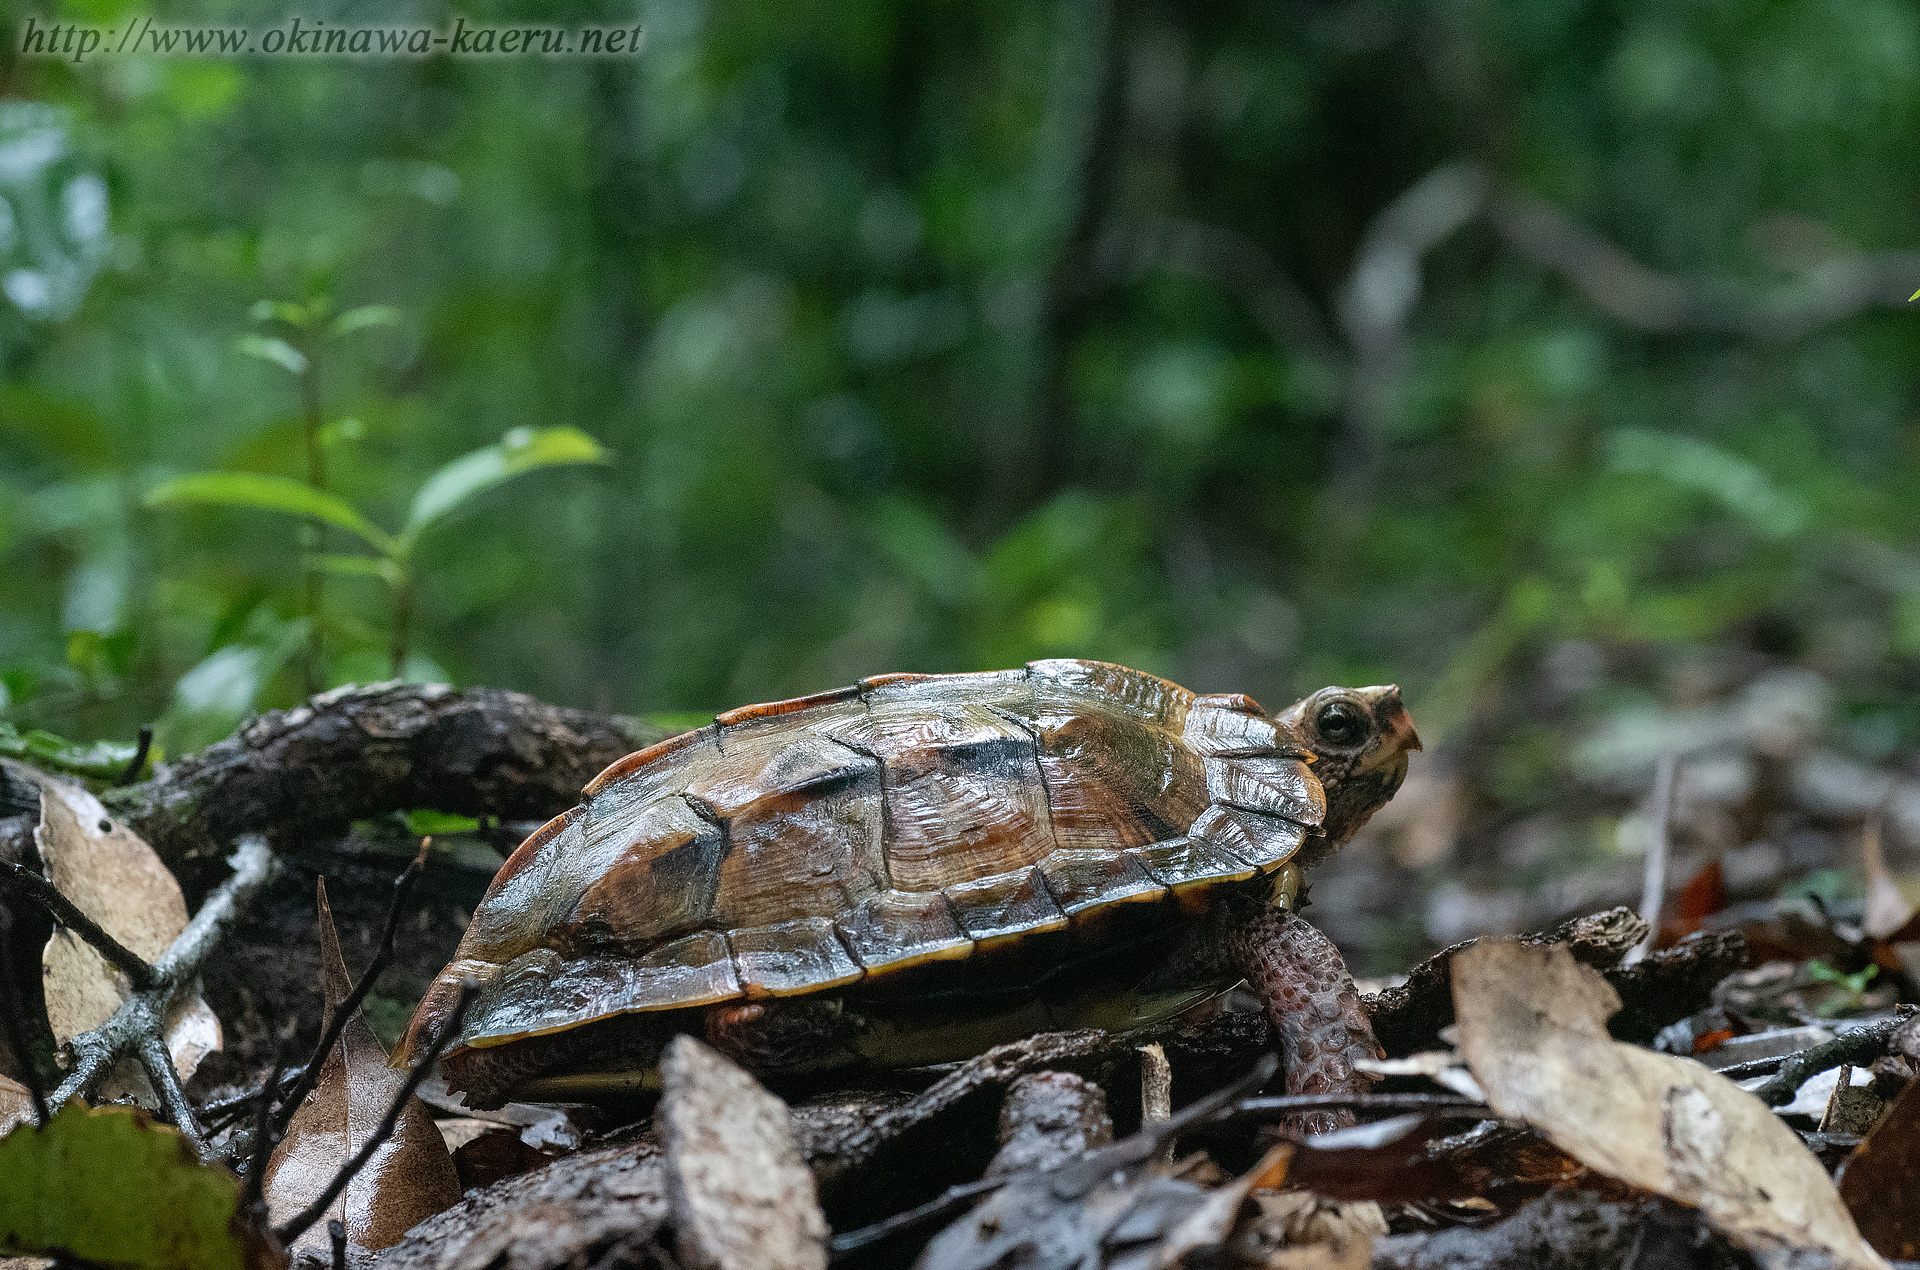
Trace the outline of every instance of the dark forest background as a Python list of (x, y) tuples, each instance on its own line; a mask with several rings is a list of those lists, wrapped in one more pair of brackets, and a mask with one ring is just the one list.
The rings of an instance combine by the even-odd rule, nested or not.
[[(1326, 682), (1400, 682), (1429, 748), (1397, 813), (1317, 893), (1343, 939), (1396, 963), (1406, 945), (1534, 919), (1636, 887), (1655, 759), (1682, 755), (1681, 846), (1772, 885), (1811, 872), (1830, 899), (1859, 892), (1846, 843), (1868, 815), (1886, 817), (1899, 860), (1920, 848), (1920, 312), (1904, 307), (1920, 280), (1920, 11), (1892, 0), (1239, 3), (654, 3), (641, 56), (609, 59), (20, 59), (15, 9), (0, 67), (0, 743), (29, 746), (32, 730), (125, 743), (149, 723), (168, 754), (205, 745), (250, 711), (390, 674), (515, 687), (563, 704), (679, 717), (828, 688), (880, 671), (987, 669), (1058, 654), (1115, 660), (1276, 707)], [(462, 502), (409, 556), (404, 588), (354, 535), (248, 507), (148, 500), (171, 477), (214, 470), (310, 479), (309, 437), (321, 446), (327, 488), (393, 530), (430, 474), (482, 446), (496, 459), (563, 427), (591, 436), (608, 461), (530, 470)], [(630, 22), (627, 6), (470, 4), (470, 21)], [(445, 5), (312, 3), (302, 13), (331, 23), (451, 22)], [(157, 5), (156, 19), (269, 26), (289, 13), (257, 3)], [(113, 24), (148, 9), (84, 0), (35, 14)], [(303, 560), (339, 555), (318, 593)]]

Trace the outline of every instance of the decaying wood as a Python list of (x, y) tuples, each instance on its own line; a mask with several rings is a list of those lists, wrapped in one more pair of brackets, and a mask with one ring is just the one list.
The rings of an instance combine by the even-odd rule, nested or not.
[[(1376, 1037), (1389, 1054), (1401, 1055), (1438, 1047), (1440, 1030), (1453, 1022), (1451, 963), (1455, 955), (1480, 941), (1472, 938), (1438, 952), (1414, 968), (1403, 985), (1363, 998)], [(1645, 936), (1649, 927), (1633, 911), (1623, 906), (1571, 920), (1554, 929), (1519, 936), (1520, 942), (1533, 947), (1565, 943), (1578, 961), (1604, 971), (1616, 966)]]
[(668, 1045), (660, 1062), (665, 1092), (656, 1115), (664, 1145), (668, 1195), (675, 1231), (675, 1248), (681, 1263), (693, 1270), (825, 1270), (828, 1227), (818, 1205), (814, 1179), (802, 1159), (790, 1125), (786, 1105), (738, 1067), (703, 1044), (683, 1034)]
[(1027, 1171), (1051, 1169), (1113, 1141), (1113, 1124), (1107, 1113), (1105, 1094), (1099, 1086), (1072, 1072), (1042, 1071), (1019, 1077), (1008, 1089), (1001, 1111), (999, 1131), (1000, 1148), (983, 1176), (992, 1179)]
[(232, 736), (194, 755), (161, 765), (149, 781), (105, 792), (103, 799), (141, 833), (191, 889), (214, 872), (229, 843), (245, 832), (313, 838), (343, 831), (352, 820), (416, 808), (513, 820), (542, 820), (575, 803), (584, 784), (616, 759), (663, 737), (663, 730), (636, 720), (556, 707), (517, 692), (390, 683), (335, 689), (292, 709), (270, 711), (248, 721)]
[(379, 1256), (379, 1270), (572, 1270), (576, 1267), (673, 1267), (664, 1163), (656, 1143), (648, 1140), (578, 1152), (533, 1172), (518, 1175), (468, 1193), (459, 1204), (415, 1227), (404, 1240)]
[(1709, 1003), (1714, 988), (1727, 976), (1740, 968), (1746, 955), (1746, 939), (1739, 930), (1729, 929), (1692, 933), (1672, 947), (1656, 951), (1631, 964), (1605, 968), (1602, 973), (1620, 995), (1621, 1009), (1609, 1022), (1609, 1034), (1619, 1040), (1649, 1045), (1662, 1028), (1698, 1011)]
[[(1688, 1211), (1664, 1204), (1612, 1202), (1586, 1191), (1555, 1190), (1524, 1206), (1511, 1217), (1485, 1229), (1455, 1228), (1432, 1233), (1391, 1236), (1374, 1242), (1372, 1270), (1584, 1270), (1604, 1266), (1731, 1266), (1735, 1262)], [(1632, 1256), (1636, 1247), (1642, 1252), (1639, 1261)], [(1709, 1255), (1691, 1256), (1697, 1249)]]

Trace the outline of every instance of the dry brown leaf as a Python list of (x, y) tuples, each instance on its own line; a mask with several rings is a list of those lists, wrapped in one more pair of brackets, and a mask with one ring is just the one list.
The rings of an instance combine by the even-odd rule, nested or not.
[(1909, 1083), (1894, 1104), (1849, 1158), (1838, 1189), (1866, 1239), (1883, 1255), (1904, 1260), (1920, 1258), (1920, 1080)]
[(1872, 939), (1881, 939), (1898, 932), (1914, 914), (1914, 910), (1895, 881), (1886, 863), (1882, 842), (1881, 818), (1877, 815), (1869, 818), (1863, 831), (1863, 865), (1867, 883), (1866, 906), (1862, 930)]
[[(48, 880), (77, 907), (131, 951), (150, 962), (160, 957), (187, 926), (188, 916), (182, 889), (154, 851), (127, 827), (113, 820), (98, 799), (82, 788), (18, 767), (9, 769), (37, 781), (42, 791), (42, 817), (34, 836)], [(57, 1043), (62, 1043), (107, 1021), (131, 993), (127, 977), (81, 939), (65, 929), (56, 929), (42, 952), (47, 1019)], [(166, 1040), (176, 1069), (183, 1079), (191, 1075), (204, 1057), (222, 1046), (219, 1021), (197, 989), (183, 996), (169, 1017)], [(150, 1106), (158, 1105), (144, 1073), (130, 1058), (117, 1065), (97, 1091), (102, 1099), (131, 1095)]]
[(1886, 1265), (1861, 1236), (1821, 1164), (1767, 1106), (1701, 1064), (1611, 1040), (1605, 1021), (1621, 1007), (1618, 995), (1600, 974), (1576, 962), (1564, 947), (1531, 948), (1510, 942), (1484, 942), (1454, 957), (1453, 984), (1461, 1051), (1495, 1111), (1531, 1124), (1557, 1146), (1597, 1171), (1698, 1208), (1733, 1240), (1765, 1262), (1794, 1248), (1827, 1248), (1838, 1264), (1884, 1270)]
[(32, 1123), (34, 1111), (31, 1093), (26, 1086), (4, 1075), (0, 1075), (0, 1137), (17, 1125)]
[[(384, 1046), (356, 1010), (327, 1058), (314, 1088), (294, 1116), (265, 1173), (265, 1196), (276, 1225), (307, 1207), (374, 1132), (406, 1076), (390, 1068)], [(452, 1158), (425, 1104), (411, 1097), (394, 1133), (335, 1201), (327, 1217), (344, 1222), (350, 1242), (369, 1252), (397, 1243), (415, 1224), (457, 1202), (461, 1190)], [(326, 1000), (336, 1008), (351, 989), (322, 879), (317, 887), (318, 924)], [(326, 1255), (331, 1247), (323, 1219), (297, 1238), (290, 1250), (312, 1249)]]

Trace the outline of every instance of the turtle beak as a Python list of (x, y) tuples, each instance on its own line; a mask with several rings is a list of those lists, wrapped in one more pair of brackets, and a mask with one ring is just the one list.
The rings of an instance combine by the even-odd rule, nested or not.
[(1357, 771), (1374, 771), (1396, 764), (1404, 772), (1407, 752), (1421, 750), (1422, 746), (1410, 715), (1404, 707), (1397, 684), (1359, 689), (1358, 694), (1367, 704), (1375, 720), (1377, 731), (1377, 738), (1357, 767)]

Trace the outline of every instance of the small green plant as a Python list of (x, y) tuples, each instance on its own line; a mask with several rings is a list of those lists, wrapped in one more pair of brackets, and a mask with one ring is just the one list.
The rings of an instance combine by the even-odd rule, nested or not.
[[(298, 381), (307, 485), (322, 493), (328, 488), (326, 456), (329, 444), (358, 435), (358, 420), (344, 419), (328, 425), (324, 415), (321, 372), (322, 359), (332, 342), (358, 331), (397, 324), (401, 315), (395, 307), (379, 304), (359, 306), (334, 315), (331, 298), (320, 294), (303, 303), (262, 300), (253, 305), (251, 316), (271, 333), (242, 335), (237, 344), (241, 352), (282, 367)], [(325, 521), (310, 516), (302, 529), (302, 547), (308, 561), (303, 578), (306, 655), (304, 671), (308, 693), (319, 690), (324, 674), (324, 568), (317, 563), (325, 557)]]
[(1821, 1017), (1832, 1017), (1844, 1012), (1852, 1012), (1863, 1008), (1866, 990), (1878, 974), (1879, 966), (1870, 964), (1860, 971), (1850, 974), (1844, 973), (1815, 958), (1808, 963), (1807, 970), (1811, 979), (1834, 985), (1836, 990), (1818, 1007), (1817, 1012)]
[(549, 466), (607, 462), (608, 452), (589, 435), (570, 427), (512, 429), (499, 442), (458, 457), (434, 472), (414, 494), (404, 525), (395, 533), (382, 529), (344, 498), (307, 483), (280, 476), (241, 472), (204, 472), (170, 479), (146, 494), (145, 505), (212, 504), (236, 506), (300, 517), (350, 533), (372, 549), (373, 554), (310, 553), (307, 563), (312, 571), (381, 579), (393, 599), (389, 650), (391, 673), (399, 678), (407, 655), (417, 574), (417, 550), (423, 536), (479, 494), (517, 476)]

